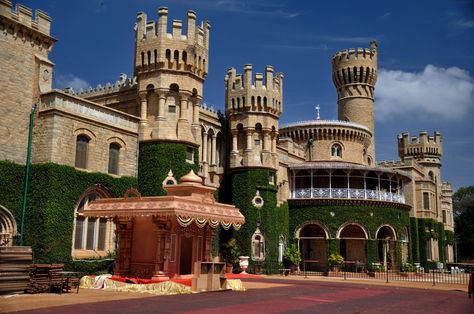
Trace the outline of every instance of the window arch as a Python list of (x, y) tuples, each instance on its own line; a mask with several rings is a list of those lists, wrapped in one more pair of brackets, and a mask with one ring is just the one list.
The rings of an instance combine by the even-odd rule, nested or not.
[(264, 237), (259, 228), (258, 227), (252, 237), (251, 244), (252, 248), (251, 253), (251, 257), (253, 261), (264, 261), (265, 259), (265, 242)]
[(280, 235), (278, 247), (278, 262), (281, 263), (283, 262), (284, 253), (285, 249), (285, 239), (284, 235)]
[(331, 156), (333, 157), (337, 157), (342, 158), (342, 147), (341, 145), (336, 143), (337, 144), (333, 144), (331, 148)]
[(117, 143), (111, 143), (109, 146), (109, 154), (108, 169), (108, 173), (118, 175), (119, 173), (119, 166), (120, 154), (121, 146)]
[(90, 138), (85, 135), (81, 134), (77, 136), (76, 141), (75, 162), (75, 167), (80, 168), (86, 169), (87, 168), (88, 154), (88, 148), (90, 140)]
[(75, 209), (74, 216), (74, 224), (72, 250), (73, 257), (81, 258), (91, 256), (104, 256), (108, 253), (114, 251), (114, 244), (115, 240), (114, 231), (114, 225), (112, 220), (105, 218), (85, 217), (83, 214), (86, 207), (94, 200), (102, 198), (107, 198), (113, 196), (104, 188), (97, 185), (86, 191), (80, 199)]

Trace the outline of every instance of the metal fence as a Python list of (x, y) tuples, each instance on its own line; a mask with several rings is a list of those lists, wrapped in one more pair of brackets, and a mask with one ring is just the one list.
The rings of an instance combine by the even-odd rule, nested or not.
[(390, 270), (386, 271), (382, 270), (375, 272), (368, 271), (364, 268), (358, 268), (348, 264), (349, 265), (342, 265), (339, 269), (331, 271), (321, 271), (307, 270), (310, 268), (303, 268), (293, 274), (306, 277), (311, 276), (324, 276), (348, 279), (371, 279), (388, 282), (394, 281), (423, 282), (433, 285), (440, 284), (451, 284), (468, 285), (470, 274), (463, 271), (459, 271), (454, 269), (450, 271), (442, 269), (438, 270), (431, 270), (410, 272), (406, 272), (395, 270)]

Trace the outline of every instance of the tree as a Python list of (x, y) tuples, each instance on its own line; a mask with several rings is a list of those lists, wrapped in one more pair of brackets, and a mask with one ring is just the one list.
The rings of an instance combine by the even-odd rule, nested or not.
[(470, 186), (468, 187), (464, 187), (455, 192), (453, 196), (453, 207), (455, 215), (455, 231), (458, 242), (458, 251), (462, 259), (470, 259), (474, 258), (474, 186)]
[(469, 204), (473, 204), (474, 202), (474, 186), (470, 186), (466, 187), (462, 187), (460, 188), (454, 193), (452, 198), (453, 202), (453, 206), (454, 214), (455, 216), (459, 216)]

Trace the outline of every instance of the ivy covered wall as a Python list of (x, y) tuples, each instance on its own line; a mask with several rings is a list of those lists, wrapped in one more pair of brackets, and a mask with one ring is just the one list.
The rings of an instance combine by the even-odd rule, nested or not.
[[(129, 187), (136, 187), (136, 179), (131, 177), (115, 178), (105, 174), (79, 171), (72, 167), (50, 163), (36, 164), (31, 166), (27, 207), (25, 213), (24, 245), (32, 246), (34, 263), (66, 263), (71, 260), (71, 255), (74, 209), (82, 194), (93, 185), (100, 185), (109, 190), (113, 196), (122, 196)], [(10, 210), (14, 216), (18, 227), (18, 233), (20, 230), (22, 201), (24, 185), (25, 167), (6, 161), (0, 161), (0, 204)]]
[(446, 259), (445, 254), (445, 248), (447, 243), (448, 237), (447, 231), (444, 230), (444, 224), (433, 219), (425, 218), (416, 219), (418, 227), (419, 245), (418, 249), (420, 256), (419, 260), (422, 266), (430, 268), (436, 267), (435, 266), (432, 261), (428, 260), (426, 253), (426, 243), (431, 239), (437, 240), (438, 244), (439, 258), (440, 259), (436, 260), (444, 263)]
[(190, 163), (186, 161), (186, 153), (187, 145), (176, 143), (141, 143), (139, 148), (138, 173), (138, 189), (143, 196), (152, 196), (167, 195), (162, 186), (163, 181), (167, 176), (170, 168), (173, 172), (174, 177), (178, 180), (192, 170), (197, 174), (199, 170), (199, 157), (197, 149), (195, 149), (194, 156), (194, 163)]
[[(251, 239), (258, 226), (265, 239), (265, 260), (263, 263), (263, 267), (266, 272), (273, 272), (280, 268), (278, 261), (278, 247), (279, 239), (282, 234), (288, 240), (288, 207), (287, 202), (277, 207), (277, 188), (273, 185), (269, 184), (269, 178), (270, 170), (264, 169), (248, 169), (233, 172), (231, 186), (232, 202), (241, 212), (245, 216), (246, 222), (238, 232), (233, 233), (238, 242), (241, 254), (251, 256)], [(256, 194), (257, 189), (264, 201), (264, 206), (258, 209), (252, 204), (252, 200)], [(253, 265), (255, 263), (251, 260), (249, 264)]]
[[(331, 239), (328, 242), (328, 255), (334, 253), (340, 253), (339, 240), (335, 239), (337, 231), (343, 223), (352, 222), (359, 223), (365, 227), (370, 235), (366, 245), (367, 259), (369, 263), (378, 261), (378, 250), (377, 246), (378, 242), (375, 238), (377, 229), (384, 224), (389, 224), (395, 228), (397, 235), (397, 239), (399, 239), (404, 227), (409, 228), (410, 224), (409, 212), (403, 209), (374, 207), (366, 206), (337, 206), (295, 205), (291, 204), (289, 209), (290, 215), (290, 219), (289, 228), (290, 236), (294, 238), (296, 229), (306, 222), (312, 221), (319, 222), (327, 228)], [(401, 242), (396, 240), (396, 260), (398, 266), (401, 262)]]

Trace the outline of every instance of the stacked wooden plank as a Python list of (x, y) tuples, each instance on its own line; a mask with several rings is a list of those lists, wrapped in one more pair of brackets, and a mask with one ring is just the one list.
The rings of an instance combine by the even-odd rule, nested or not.
[(21, 246), (14, 246), (12, 247), (0, 247), (0, 294), (5, 294), (24, 293), (28, 286), (30, 280), (29, 273), (29, 266), (32, 261), (32, 251), (31, 247)]
[(62, 276), (60, 272), (63, 270), (64, 264), (31, 264), (30, 267), (30, 283), (28, 288), (25, 292), (31, 293), (35, 293), (48, 292), (56, 288), (60, 290), (62, 282)]

